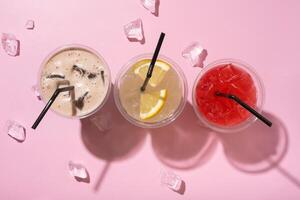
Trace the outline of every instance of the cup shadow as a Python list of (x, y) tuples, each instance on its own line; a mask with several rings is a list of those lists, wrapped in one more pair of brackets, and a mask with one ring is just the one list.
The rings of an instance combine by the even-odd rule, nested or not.
[(277, 166), (276, 169), (279, 173), (283, 176), (293, 184), (300, 189), (300, 179), (299, 179), (285, 168), (281, 166)]
[(116, 106), (113, 98), (113, 94), (111, 93), (106, 103), (98, 112), (91, 116), (81, 120), (81, 138), (84, 145), (89, 152), (96, 157), (102, 160), (107, 161), (98, 180), (95, 187), (96, 191), (100, 187), (101, 183), (110, 167), (112, 162), (117, 161), (125, 160), (134, 155), (141, 148), (146, 135), (146, 130), (142, 129), (131, 124), (121, 115)]
[(269, 127), (257, 120), (252, 126), (245, 130), (240, 132), (228, 134), (220, 133), (217, 134), (223, 145), (225, 155), (229, 162), (236, 168), (241, 171), (249, 173), (260, 173), (265, 172), (277, 166), (282, 160), (287, 153), (288, 145), (288, 135), (287, 130), (285, 126), (278, 118), (273, 115), (269, 113), (262, 113), (273, 122), (273, 126)]
[(181, 169), (191, 169), (201, 165), (207, 162), (212, 156), (216, 146), (217, 142), (216, 137), (210, 129), (204, 127), (200, 124), (191, 104), (187, 103), (182, 114), (171, 124), (165, 127), (160, 128), (152, 130), (151, 131), (152, 146), (156, 155), (161, 162), (172, 168)]
[(160, 0), (157, 0), (155, 6), (155, 13), (153, 13), (154, 16), (159, 17), (159, 10), (160, 4)]

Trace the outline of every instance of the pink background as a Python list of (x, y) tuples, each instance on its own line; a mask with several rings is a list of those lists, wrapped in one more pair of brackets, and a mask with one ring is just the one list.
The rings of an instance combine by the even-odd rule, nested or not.
[[(0, 32), (12, 32), (21, 40), (21, 55), (17, 57), (10, 57), (0, 48), (0, 58), (1, 76), (0, 80), (1, 102), (0, 107), (1, 113), (0, 117), (1, 127), (7, 119), (14, 119), (27, 126), (27, 140), (20, 144), (1, 131), (0, 136), (0, 200), (13, 199), (47, 200), (58, 199), (218, 199), (295, 200), (300, 198), (300, 176), (299, 157), (300, 153), (299, 90), (300, 26), (300, 0), (255, 0), (161, 0), (159, 17), (153, 16), (139, 4), (139, 0), (21, 0), (0, 0)], [(131, 126), (119, 115), (111, 99), (103, 110), (109, 110), (113, 117), (113, 129), (107, 133), (98, 132), (88, 119), (82, 121), (65, 119), (49, 112), (36, 131), (31, 130), (31, 125), (45, 104), (38, 101), (31, 90), (31, 86), (35, 84), (40, 64), (47, 54), (58, 46), (71, 43), (80, 43), (91, 47), (100, 52), (111, 67), (113, 81), (119, 69), (131, 58), (139, 53), (152, 52), (161, 31), (167, 33), (161, 52), (175, 60), (185, 71), (189, 85), (189, 102), (191, 98), (191, 89), (199, 69), (191, 67), (187, 61), (182, 58), (181, 50), (192, 41), (199, 41), (208, 51), (207, 64), (215, 59), (232, 57), (246, 61), (253, 66), (263, 80), (266, 89), (265, 114), (270, 117), (275, 125), (270, 129), (258, 122), (248, 130), (238, 134), (215, 134), (208, 130), (200, 127), (189, 103), (181, 117), (171, 126), (157, 130), (144, 130)], [(160, 172), (163, 168), (172, 170), (182, 177), (186, 184), (184, 195), (176, 193), (160, 185)], [(139, 17), (143, 20), (146, 41), (144, 45), (128, 41), (123, 32), (123, 25)], [(77, 182), (68, 173), (68, 160), (81, 163), (87, 167), (90, 177), (90, 183)], [(24, 24), (29, 19), (34, 19), (37, 27), (32, 31), (24, 29)]]

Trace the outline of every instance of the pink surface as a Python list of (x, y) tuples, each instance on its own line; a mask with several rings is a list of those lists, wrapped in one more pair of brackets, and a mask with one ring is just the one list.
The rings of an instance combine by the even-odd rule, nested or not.
[[(27, 140), (19, 144), (2, 131), (0, 135), (0, 158), (1, 162), (0, 199), (26, 199), (35, 200), (70, 199), (217, 199), (295, 200), (300, 199), (300, 169), (299, 165), (300, 143), (299, 103), (300, 99), (298, 84), (299, 80), (300, 35), (299, 18), (300, 2), (296, 0), (282, 1), (276, 0), (252, 1), (230, 0), (226, 1), (214, 0), (161, 0), (159, 17), (153, 16), (140, 5), (139, 0), (118, 0), (114, 1), (94, 0), (85, 1), (79, 0), (22, 0), (0, 0), (0, 32), (12, 32), (21, 40), (21, 51), (19, 57), (10, 57), (0, 48), (0, 65), (1, 69), (0, 88), (2, 92), (0, 108), (1, 112), (0, 121), (2, 126), (7, 119), (14, 119), (27, 126)], [(44, 105), (38, 101), (31, 90), (31, 86), (35, 84), (40, 63), (49, 52), (61, 45), (72, 43), (79, 43), (92, 47), (101, 53), (111, 67), (113, 79), (124, 63), (138, 54), (152, 51), (161, 31), (166, 32), (166, 38), (161, 52), (174, 59), (184, 70), (188, 78), (190, 92), (199, 69), (190, 67), (189, 63), (181, 57), (181, 52), (191, 41), (200, 41), (208, 51), (207, 63), (216, 59), (230, 57), (243, 60), (251, 64), (263, 79), (266, 90), (265, 113), (274, 121), (274, 126), (270, 130), (258, 122), (244, 133), (227, 135), (214, 134), (210, 131), (200, 127), (189, 103), (183, 115), (171, 126), (157, 130), (143, 130), (130, 125), (119, 115), (111, 99), (105, 108), (111, 111), (113, 118), (113, 129), (106, 134), (100, 133), (86, 120), (81, 121), (65, 119), (49, 112), (36, 131), (29, 129)], [(186, 184), (185, 194), (175, 193), (160, 185), (160, 171), (164, 167), (172, 170), (182, 177)], [(144, 45), (127, 41), (123, 31), (123, 25), (139, 17), (143, 19), (146, 40)], [(68, 160), (82, 163), (88, 168), (91, 183), (76, 182), (68, 173)], [(34, 19), (37, 25), (34, 30), (26, 30), (24, 26), (28, 19)]]

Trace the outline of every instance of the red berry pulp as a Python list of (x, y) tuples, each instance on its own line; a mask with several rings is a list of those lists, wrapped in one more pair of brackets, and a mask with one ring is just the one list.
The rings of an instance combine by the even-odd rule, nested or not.
[(252, 78), (249, 73), (248, 73), (240, 67), (235, 64), (221, 64), (223, 65), (218, 65), (207, 71), (200, 79), (197, 84), (195, 93), (195, 97), (198, 109), (199, 112), (210, 122), (218, 125), (225, 126), (231, 126), (236, 125), (246, 120), (250, 117), (250, 113), (234, 101), (225, 97), (216, 96), (215, 93), (218, 91), (223, 93), (227, 93), (235, 95), (243, 101), (252, 107), (255, 108), (257, 100), (256, 93), (256, 88)]

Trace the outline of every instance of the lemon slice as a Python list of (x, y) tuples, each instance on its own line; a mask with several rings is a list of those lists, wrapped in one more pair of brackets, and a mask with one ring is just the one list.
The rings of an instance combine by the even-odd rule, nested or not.
[(141, 94), (140, 101), (140, 118), (145, 120), (153, 117), (159, 113), (163, 107), (165, 103), (167, 95), (167, 90), (165, 89), (162, 90), (154, 92), (144, 92)]
[[(152, 87), (156, 87), (163, 79), (166, 73), (171, 67), (170, 65), (165, 62), (158, 60), (157, 59), (155, 66), (153, 70), (151, 80), (150, 78), (149, 83)], [(151, 60), (145, 60), (141, 62), (138, 62), (141, 64), (137, 66), (134, 71), (135, 74), (138, 75), (144, 80), (146, 77)]]

